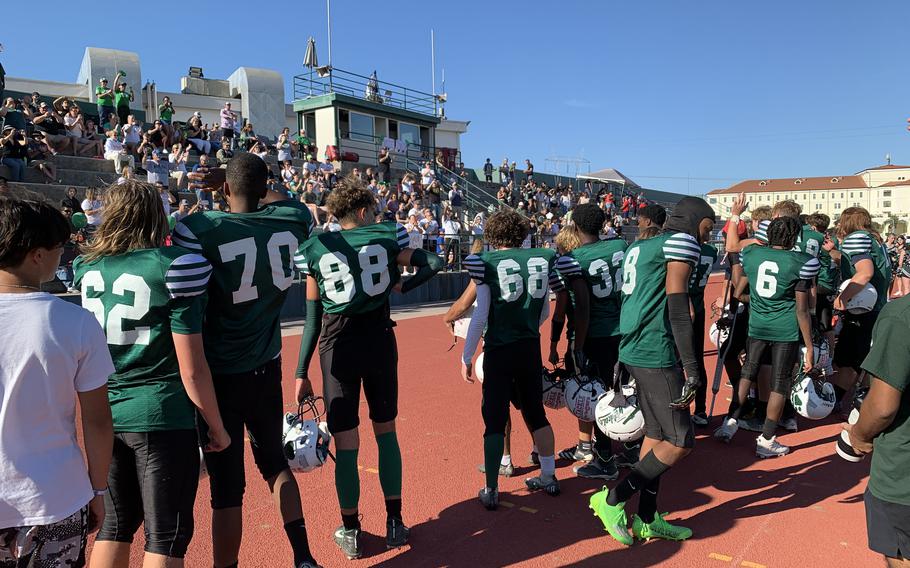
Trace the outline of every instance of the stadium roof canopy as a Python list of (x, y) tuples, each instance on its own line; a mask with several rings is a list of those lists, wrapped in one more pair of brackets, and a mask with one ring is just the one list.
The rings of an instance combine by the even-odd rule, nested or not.
[(590, 172), (576, 175), (578, 179), (587, 179), (597, 181), (604, 183), (618, 183), (623, 184), (628, 188), (637, 188), (641, 186), (614, 168), (606, 168), (594, 172)]

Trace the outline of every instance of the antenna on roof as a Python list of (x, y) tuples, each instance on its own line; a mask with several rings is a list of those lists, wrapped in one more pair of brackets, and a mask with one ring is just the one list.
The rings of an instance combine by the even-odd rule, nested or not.
[(885, 155), (887, 165), (891, 165), (891, 154), (887, 152), (886, 157)]

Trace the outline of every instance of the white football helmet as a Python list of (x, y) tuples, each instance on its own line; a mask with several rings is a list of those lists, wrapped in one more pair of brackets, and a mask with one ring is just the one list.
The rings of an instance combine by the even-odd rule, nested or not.
[[(283, 422), (283, 448), (285, 456), (292, 470), (306, 472), (311, 471), (321, 466), (330, 455), (329, 448), (331, 437), (328, 431), (326, 422), (318, 421), (322, 414), (317, 411), (316, 402), (319, 398), (310, 397), (302, 402), (296, 414), (286, 413)], [(307, 418), (308, 413), (311, 417)]]
[(622, 442), (634, 441), (642, 437), (645, 432), (645, 423), (643, 415), (637, 402), (637, 396), (633, 386), (623, 386), (621, 391), (609, 390), (600, 399), (596, 404), (595, 413), (596, 422), (599, 428), (612, 439)]
[(824, 419), (831, 414), (836, 402), (834, 387), (828, 382), (821, 379), (817, 379), (807, 373), (800, 372), (794, 380), (790, 395), (790, 402), (799, 415), (809, 419), (816, 420)]
[(543, 403), (545, 407), (558, 410), (566, 407), (565, 381), (558, 380), (558, 370), (550, 371), (543, 367), (542, 374), (542, 381)]
[(599, 380), (595, 378), (582, 375), (576, 375), (565, 381), (565, 392), (566, 404), (570, 412), (579, 419), (584, 421), (591, 422), (595, 421), (595, 408), (598, 401), (605, 393), (605, 389)]
[[(860, 292), (855, 295), (845, 304), (845, 310), (852, 314), (861, 314), (869, 312), (874, 308), (879, 295), (871, 283), (867, 283)], [(850, 284), (851, 280), (845, 280), (840, 287), (840, 293)]]
[(711, 324), (709, 331), (709, 336), (710, 340), (715, 347), (719, 347), (725, 343), (729, 336), (729, 329), (725, 327), (718, 329), (717, 322)]

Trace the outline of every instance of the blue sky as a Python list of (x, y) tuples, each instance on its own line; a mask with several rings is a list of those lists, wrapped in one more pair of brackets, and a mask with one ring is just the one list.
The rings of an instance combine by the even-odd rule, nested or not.
[[(910, 163), (908, 72), (910, 1), (890, 0), (872, 2), (803, 0), (797, 2), (663, 1), (460, 2), (388, 1), (332, 0), (334, 66), (367, 74), (375, 68), (382, 79), (430, 91), (429, 29), (436, 29), (438, 82), (445, 67), (448, 117), (472, 121), (462, 144), (466, 164), (479, 166), (484, 159), (532, 160), (538, 170), (548, 170), (547, 157), (559, 155), (589, 159), (593, 168), (616, 167), (646, 187), (698, 194), (746, 178), (849, 174), (882, 162), (889, 151), (895, 163)], [(317, 0), (293, 3), (221, 1), (215, 4), (155, 1), (154, 20), (124, 9), (110, 13), (111, 32), (100, 31), (97, 9), (70, 10), (60, 23), (67, 31), (39, 42), (32, 26), (6, 26), (0, 38), (6, 49), (0, 57), (9, 75), (54, 80), (75, 80), (85, 45), (138, 51), (145, 79), (157, 81), (162, 90), (176, 90), (189, 65), (203, 66), (207, 77), (225, 78), (239, 65), (277, 69), (289, 79), (301, 70), (307, 35), (315, 36), (321, 65), (327, 61), (325, 2)], [(207, 50), (187, 42), (191, 26), (209, 40)], [(223, 43), (227, 15), (238, 38)], [(48, 2), (48, 9), (67, 9), (71, 3)]]

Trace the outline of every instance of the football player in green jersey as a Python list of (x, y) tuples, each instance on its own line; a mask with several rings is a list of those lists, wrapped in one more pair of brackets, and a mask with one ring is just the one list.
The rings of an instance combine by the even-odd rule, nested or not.
[(105, 194), (105, 216), (92, 241), (74, 263), (74, 284), (82, 290), (82, 306), (92, 312), (104, 329), (116, 371), (107, 381), (115, 434), (113, 455), (105, 501), (106, 516), (91, 556), (92, 568), (127, 566), (134, 533), (145, 523), (145, 566), (180, 566), (193, 534), (193, 509), (199, 477), (199, 460), (194, 405), (209, 424), (207, 451), (221, 451), (232, 442), (223, 426), (203, 349), (201, 333), (206, 300), (206, 288), (212, 268), (204, 258), (180, 247), (162, 247), (169, 228), (157, 189), (145, 183), (131, 181), (110, 187)]
[[(813, 353), (809, 312), (809, 292), (819, 271), (819, 261), (807, 253), (792, 250), (801, 232), (801, 224), (796, 217), (779, 217), (771, 222), (767, 230), (768, 246), (750, 245), (741, 252), (741, 262), (748, 282), (740, 281), (735, 292), (737, 297), (750, 303), (749, 338), (746, 360), (739, 383), (737, 396), (740, 406), (730, 415), (715, 435), (728, 442), (738, 429), (743, 405), (756, 378), (764, 354), (768, 349), (771, 353), (771, 391), (761, 435), (756, 439), (756, 454), (763, 458), (780, 456), (789, 453), (789, 448), (779, 443), (774, 434), (788, 398), (793, 377), (800, 365), (808, 372), (813, 366)], [(806, 348), (804, 361), (799, 363), (800, 339)], [(747, 298), (745, 291), (747, 283), (750, 290)]]
[[(888, 301), (888, 291), (891, 279), (891, 267), (879, 235), (873, 228), (870, 214), (865, 208), (852, 207), (844, 210), (837, 222), (837, 235), (841, 240), (840, 248), (836, 250), (833, 242), (827, 241), (824, 246), (839, 265), (844, 279), (851, 282), (834, 301), (834, 309), (843, 311), (844, 324), (840, 333), (833, 359), (835, 373), (832, 380), (839, 402), (856, 381), (863, 361), (870, 349), (873, 328), (879, 313)], [(874, 286), (878, 295), (874, 308), (867, 313), (853, 314), (844, 310), (845, 304), (869, 282)]]
[[(243, 440), (245, 426), (258, 470), (269, 487), (281, 515), (296, 567), (316, 565), (310, 552), (297, 484), (284, 453), (282, 442), (283, 403), (281, 385), (281, 359), (280, 310), (294, 279), (293, 255), (300, 243), (309, 236), (314, 221), (304, 203), (286, 200), (260, 204), (267, 195), (268, 166), (255, 154), (239, 154), (228, 162), (223, 190), (232, 212), (208, 211), (193, 214), (177, 223), (173, 236), (174, 243), (206, 258), (213, 268), (208, 287), (209, 300), (203, 330), (205, 354), (212, 371), (218, 404), (228, 433), (235, 440)], [(216, 568), (236, 565), (242, 538), (242, 507), (245, 484), (244, 444), (237, 442), (221, 453), (205, 455), (211, 488), (213, 553)]]
[(818, 257), (820, 264), (820, 271), (817, 279), (815, 320), (818, 326), (828, 339), (829, 355), (833, 354), (835, 347), (835, 337), (833, 325), (833, 298), (837, 294), (839, 279), (839, 265), (833, 261), (830, 254), (824, 247), (825, 238), (830, 224), (830, 217), (822, 213), (815, 213), (806, 216), (806, 223), (823, 236), (822, 245)]
[[(691, 529), (669, 525), (657, 511), (657, 497), (661, 475), (686, 456), (694, 445), (693, 427), (688, 407), (696, 394), (699, 378), (699, 363), (695, 356), (692, 321), (689, 314), (688, 280), (700, 257), (699, 241), (707, 241), (714, 224), (714, 212), (703, 199), (687, 196), (676, 204), (660, 235), (633, 243), (626, 251), (622, 268), (623, 275), (619, 357), (635, 379), (638, 401), (644, 416), (646, 428), (640, 460), (625, 478), (612, 490), (605, 488), (590, 497), (590, 506), (613, 538), (626, 545), (632, 545), (633, 536), (643, 539), (656, 538), (683, 540), (691, 537)], [(624, 503), (640, 491), (638, 512), (633, 519), (632, 535), (628, 531)]]
[(698, 264), (693, 268), (689, 283), (689, 296), (692, 308), (693, 320), (693, 343), (699, 363), (700, 384), (695, 399), (695, 411), (691, 418), (697, 426), (707, 426), (708, 422), (706, 403), (707, 395), (707, 374), (704, 364), (705, 312), (704, 294), (713, 266), (717, 259), (718, 253), (716, 248), (711, 244), (702, 242), (699, 260)]
[[(582, 351), (606, 388), (613, 388), (614, 369), (618, 361), (620, 334), (619, 328), (620, 310), (620, 290), (622, 283), (621, 265), (627, 245), (623, 239), (600, 240), (599, 236), (606, 221), (604, 211), (594, 204), (583, 204), (576, 207), (573, 214), (573, 220), (581, 245), (559, 259), (556, 265), (557, 271), (570, 289), (575, 305), (575, 325), (586, 329)], [(599, 430), (595, 432), (594, 457), (590, 463), (576, 468), (576, 473), (582, 477), (612, 480), (618, 478), (618, 470), (613, 457), (612, 444), (608, 436)], [(595, 424), (579, 421), (580, 442), (582, 433), (590, 437)]]
[[(409, 248), (409, 235), (402, 225), (389, 222), (377, 223), (376, 197), (358, 180), (350, 176), (333, 190), (327, 202), (328, 209), (339, 221), (343, 230), (314, 236), (299, 247), (294, 258), (297, 268), (307, 277), (307, 315), (297, 371), (298, 400), (312, 391), (308, 377), (308, 368), (318, 340), (329, 431), (335, 436), (336, 452), (335, 482), (343, 524), (334, 533), (335, 542), (350, 560), (362, 556), (358, 508), (360, 489), (358, 469), (360, 388), (362, 384), (379, 452), (379, 478), (387, 510), (386, 544), (389, 549), (406, 545), (409, 530), (402, 521), (402, 464), (395, 423), (398, 411), (397, 345), (390, 315), (389, 296), (394, 289), (405, 293), (428, 280), (443, 267), (440, 258), (423, 250)], [(415, 275), (401, 283), (398, 266), (412, 266), (418, 269)]]
[(539, 327), (549, 314), (549, 287), (559, 285), (554, 266), (556, 252), (549, 249), (526, 249), (520, 248), (529, 231), (529, 221), (516, 212), (508, 210), (494, 213), (486, 223), (484, 237), (493, 250), (465, 258), (465, 264), (477, 290), (477, 306), (473, 312), (462, 358), (462, 378), (473, 383), (472, 359), (482, 334), (484, 339), (484, 371), (482, 413), (485, 426), (484, 441), (484, 456), (486, 484), (478, 495), (486, 509), (496, 509), (499, 501), (497, 471), (503, 450), (505, 425), (509, 415), (509, 406), (513, 391), (518, 399), (521, 413), (538, 449), (541, 472), (540, 476), (525, 480), (528, 488), (558, 495), (560, 490), (555, 475), (554, 437), (543, 407), (542, 395), (540, 338)]

